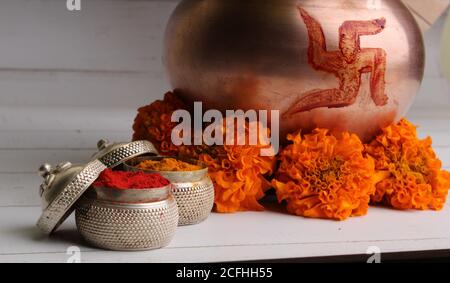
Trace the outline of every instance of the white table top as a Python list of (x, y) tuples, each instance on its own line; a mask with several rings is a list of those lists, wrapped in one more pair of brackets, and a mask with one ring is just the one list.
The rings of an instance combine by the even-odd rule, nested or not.
[[(55, 235), (49, 238), (41, 234), (34, 225), (41, 212), (38, 189), (41, 179), (35, 172), (42, 162), (56, 163), (62, 161), (83, 162), (91, 155), (98, 139), (106, 137), (112, 140), (130, 140), (130, 129), (137, 106), (148, 103), (167, 89), (160, 66), (150, 69), (161, 50), (150, 46), (159, 46), (164, 21), (176, 2), (150, 1), (93, 1), (78, 31), (75, 18), (66, 23), (73, 40), (67, 34), (57, 33), (62, 45), (79, 43), (78, 47), (92, 55), (94, 51), (106, 50), (97, 57), (82, 58), (75, 55), (66, 57), (60, 52), (53, 55), (60, 59), (51, 61), (41, 57), (23, 59), (18, 56), (0, 60), (0, 262), (20, 261), (65, 262), (70, 257), (66, 250), (73, 245), (81, 248), (81, 261), (144, 262), (191, 262), (284, 259), (359, 254), (365, 254), (370, 246), (377, 246), (382, 253), (450, 249), (450, 208), (448, 203), (441, 212), (398, 211), (384, 208), (371, 207), (368, 215), (341, 222), (303, 218), (272, 211), (229, 214), (213, 214), (203, 223), (193, 226), (180, 227), (168, 248), (144, 252), (111, 252), (88, 247), (79, 238), (72, 215)], [(450, 168), (450, 88), (439, 72), (438, 29), (434, 28), (426, 35), (428, 61), (426, 75), (421, 91), (408, 117), (415, 123), (421, 125), (420, 136), (432, 135), (434, 146), (446, 169)], [(13, 19), (4, 9), (0, 9), (0, 20), (37, 20), (26, 27), (48, 25), (48, 39), (58, 31), (51, 23), (64, 22), (67, 18), (59, 14), (58, 7), (45, 2), (32, 2), (20, 0), (8, 2), (11, 9), (17, 12)], [(42, 38), (33, 37), (31, 31), (25, 35), (21, 25), (9, 25), (18, 30), (6, 32), (0, 28), (0, 35), (10, 36), (10, 40), (5, 40), (1, 54), (14, 52), (12, 42), (25, 48), (33, 46), (50, 56), (55, 52), (44, 48)], [(140, 28), (143, 24), (154, 27), (157, 38), (135, 39), (144, 34)], [(110, 23), (112, 18), (120, 18), (120, 28), (110, 30), (102, 23)], [(112, 62), (108, 58), (115, 58), (115, 52), (125, 55), (120, 60)], [(47, 17), (32, 18), (36, 9)], [(60, 66), (46, 66), (47, 62), (62, 62)], [(156, 10), (163, 11), (152, 17), (145, 16)], [(156, 53), (139, 57), (150, 49)], [(117, 44), (119, 38), (125, 38), (126, 44)], [(94, 108), (86, 103), (87, 99), (99, 108)], [(21, 42), (32, 37), (37, 42)], [(119, 50), (107, 49), (114, 43)], [(116, 71), (123, 65), (128, 70)], [(82, 42), (84, 33), (89, 38)], [(10, 64), (19, 69), (9, 68)]]

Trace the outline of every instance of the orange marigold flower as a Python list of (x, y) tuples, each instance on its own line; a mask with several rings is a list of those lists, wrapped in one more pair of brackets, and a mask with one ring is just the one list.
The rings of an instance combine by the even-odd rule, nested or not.
[(134, 121), (133, 128), (134, 132), (133, 136), (133, 140), (147, 140), (153, 143), (161, 155), (187, 157), (197, 159), (201, 153), (207, 153), (215, 156), (219, 148), (215, 146), (197, 145), (187, 145), (175, 146), (172, 142), (171, 137), (172, 131), (177, 124), (178, 123), (171, 122), (171, 117), (174, 111), (182, 109), (187, 111), (189, 107), (185, 104), (172, 92), (168, 92), (164, 95), (164, 99), (155, 101), (149, 105), (139, 108), (138, 113)]
[[(203, 145), (191, 146), (187, 145), (175, 146), (171, 141), (171, 133), (176, 124), (171, 122), (170, 118), (175, 110), (188, 108), (171, 91), (164, 95), (164, 100), (159, 100), (139, 109), (133, 127), (134, 131), (133, 140), (150, 140), (162, 155), (187, 157), (201, 160), (209, 166), (209, 174), (214, 183), (215, 191), (215, 208), (217, 212), (232, 212), (248, 210), (260, 210), (264, 208), (257, 202), (263, 197), (266, 190), (270, 188), (270, 184), (263, 176), (272, 174), (275, 163), (275, 157), (260, 157), (260, 149), (268, 147), (261, 143), (255, 146), (249, 145), (248, 138), (249, 123), (246, 123), (245, 140), (247, 145), (237, 145), (225, 146), (217, 145), (211, 146)], [(221, 133), (226, 137), (226, 119)], [(234, 131), (235, 145), (238, 138), (238, 132)]]
[(154, 144), (157, 149), (161, 154), (174, 156), (178, 154), (179, 148), (173, 145), (171, 141), (171, 134), (172, 130), (176, 125), (176, 123), (171, 122), (171, 117), (173, 112), (179, 109), (186, 109), (186, 105), (177, 97), (171, 92), (167, 92), (164, 96), (164, 100), (158, 100), (148, 105), (138, 109), (138, 113), (134, 121), (133, 128), (134, 132), (133, 136), (133, 140), (148, 140)]
[[(271, 175), (276, 161), (275, 156), (260, 156), (260, 150), (268, 147), (262, 143), (258, 143), (258, 145), (248, 145), (248, 140), (245, 145), (226, 145), (219, 148), (215, 157), (210, 154), (200, 154), (200, 160), (209, 165), (209, 174), (213, 181), (215, 189), (215, 211), (223, 213), (230, 213), (240, 211), (259, 211), (264, 209), (262, 205), (258, 202), (264, 195), (265, 191), (270, 188), (270, 183), (263, 177), (266, 175)], [(237, 139), (237, 130), (235, 133), (235, 142)], [(248, 127), (246, 133), (248, 137)], [(223, 134), (225, 135), (226, 129)]]
[(287, 210), (294, 214), (307, 217), (343, 220), (351, 216), (361, 216), (367, 213), (371, 195), (375, 189), (374, 185), (376, 177), (373, 158), (368, 158), (363, 155), (364, 146), (358, 137), (354, 134), (344, 133), (338, 136), (331, 135), (326, 129), (316, 129), (310, 134), (302, 136), (300, 133), (295, 135), (288, 135), (288, 139), (294, 143), (282, 150), (279, 157), (280, 166), (272, 183), (276, 190), (278, 201), (287, 201)]
[(432, 148), (432, 141), (429, 137), (423, 140), (419, 140), (416, 130), (416, 127), (403, 118), (399, 123), (383, 129), (381, 134), (376, 137), (370, 144), (366, 146), (366, 152), (376, 160), (376, 170), (384, 171), (388, 174), (383, 180), (376, 185), (376, 191), (372, 198), (373, 203), (384, 203), (398, 209), (438, 210), (442, 209), (445, 203), (450, 185), (450, 173), (441, 169), (442, 165)]

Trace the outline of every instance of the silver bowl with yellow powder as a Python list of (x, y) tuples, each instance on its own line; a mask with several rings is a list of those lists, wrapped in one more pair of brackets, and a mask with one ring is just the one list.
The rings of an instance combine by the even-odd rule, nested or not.
[(153, 157), (148, 156), (135, 158), (123, 164), (126, 170), (137, 172), (142, 171), (146, 173), (158, 173), (167, 179), (172, 183), (172, 190), (178, 206), (179, 212), (179, 220), (178, 225), (190, 225), (199, 223), (203, 221), (209, 216), (214, 204), (214, 188), (213, 183), (208, 174), (208, 169), (206, 165), (199, 161), (195, 160), (179, 158), (174, 159), (188, 163), (193, 165), (197, 165), (200, 169), (188, 171), (169, 171), (147, 170), (139, 168), (138, 165), (145, 160), (160, 161), (166, 158), (161, 156)]

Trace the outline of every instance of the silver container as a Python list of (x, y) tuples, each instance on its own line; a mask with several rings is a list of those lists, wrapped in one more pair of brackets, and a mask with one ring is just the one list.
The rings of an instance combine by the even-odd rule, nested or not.
[(172, 190), (178, 206), (179, 212), (179, 226), (196, 224), (202, 222), (209, 216), (214, 204), (214, 186), (208, 174), (208, 169), (206, 165), (196, 160), (177, 158), (176, 159), (201, 166), (202, 169), (193, 171), (163, 171), (143, 170), (136, 167), (140, 162), (147, 160), (161, 160), (166, 157), (157, 156), (159, 157), (138, 157), (124, 163), (125, 170), (134, 171), (142, 171), (146, 173), (158, 173), (167, 179), (172, 183)]
[(110, 143), (102, 139), (98, 144), (99, 151), (88, 164), (72, 164), (68, 162), (61, 163), (54, 167), (49, 164), (44, 164), (39, 168), (39, 172), (43, 179), (40, 189), (43, 211), (37, 223), (40, 230), (47, 234), (51, 234), (56, 231), (63, 221), (75, 210), (77, 227), (83, 238), (89, 243), (94, 246), (106, 249), (127, 251), (156, 249), (166, 246), (171, 241), (178, 223), (178, 208), (174, 198), (171, 185), (159, 188), (145, 189), (133, 189), (121, 190), (92, 186), (103, 170), (121, 165), (125, 161), (144, 154), (157, 154), (152, 144), (146, 141), (136, 141), (129, 143)]
[[(108, 188), (93, 188), (78, 202), (75, 214), (77, 227), (81, 235), (88, 243), (101, 248), (113, 250), (130, 251), (157, 249), (168, 245), (173, 237), (178, 223), (178, 207), (173, 197), (170, 185), (162, 188), (138, 190), (119, 190)], [(106, 193), (107, 189), (114, 193)], [(135, 203), (137, 200), (146, 202)]]

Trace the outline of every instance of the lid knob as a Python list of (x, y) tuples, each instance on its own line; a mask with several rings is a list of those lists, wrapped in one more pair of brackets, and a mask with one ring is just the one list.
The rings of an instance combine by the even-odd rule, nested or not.
[(55, 174), (71, 167), (71, 163), (69, 162), (65, 162), (58, 164), (56, 168), (54, 170), (50, 164), (46, 163), (40, 166), (38, 170), (40, 176), (44, 178), (44, 181), (39, 188), (39, 194), (41, 198), (45, 191), (46, 190), (51, 186), (55, 179)]
[(52, 168), (50, 164), (46, 163), (42, 165), (41, 165), (38, 170), (39, 175), (44, 178), (51, 173)]
[(101, 150), (99, 151), (103, 150), (110, 145), (110, 142), (106, 139), (102, 139), (98, 141), (97, 146), (98, 150)]

